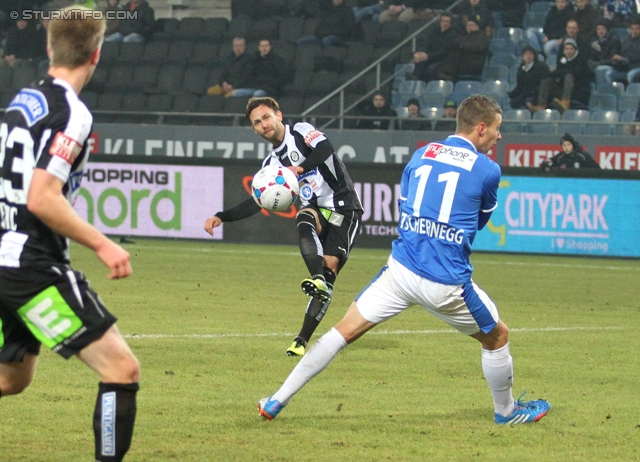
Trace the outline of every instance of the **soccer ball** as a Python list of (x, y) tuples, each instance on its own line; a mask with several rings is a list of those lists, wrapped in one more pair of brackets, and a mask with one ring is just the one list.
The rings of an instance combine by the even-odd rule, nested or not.
[(252, 196), (258, 205), (266, 210), (282, 212), (287, 210), (293, 204), (299, 193), (299, 186), (298, 179), (292, 171), (285, 167), (272, 165), (268, 165), (256, 173), (252, 182)]

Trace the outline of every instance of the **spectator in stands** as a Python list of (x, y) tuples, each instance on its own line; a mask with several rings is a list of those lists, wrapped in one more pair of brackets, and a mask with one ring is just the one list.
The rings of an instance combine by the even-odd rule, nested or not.
[(469, 19), (466, 24), (466, 33), (462, 35), (457, 36), (455, 45), (445, 58), (438, 74), (438, 78), (444, 80), (480, 79), (487, 56), (491, 39), (483, 32), (473, 20)]
[(601, 9), (601, 13), (604, 18), (610, 20), (612, 28), (618, 28), (626, 27), (629, 21), (629, 18), (637, 14), (637, 6), (635, 0), (600, 0)]
[(474, 21), (482, 32), (484, 32), (488, 37), (492, 38), (492, 25), (493, 25), (491, 12), (481, 0), (464, 0), (452, 10), (453, 13), (459, 15), (463, 28), (466, 26), (467, 21)]
[(258, 49), (256, 53), (256, 62), (254, 74), (253, 84), (257, 89), (262, 90), (263, 95), (257, 94), (260, 92), (255, 90), (252, 96), (264, 96), (279, 97), (282, 87), (289, 79), (290, 74), (286, 61), (280, 56), (272, 51), (270, 40), (264, 39), (259, 42)]
[[(115, 14), (119, 11), (121, 11), (120, 4), (119, 6), (120, 0), (107, 0), (107, 5), (101, 10), (106, 14), (110, 12), (113, 12), (108, 14)], [(105, 36), (110, 36), (118, 31), (118, 19), (116, 18), (111, 19), (110, 20), (108, 16), (106, 29)]]
[(585, 60), (578, 58), (579, 51), (577, 42), (571, 38), (567, 38), (564, 44), (563, 55), (558, 64), (557, 69), (551, 72), (549, 76), (542, 80), (539, 92), (537, 105), (527, 102), (527, 107), (533, 112), (545, 109), (549, 106), (558, 110), (562, 113), (570, 108), (572, 104), (577, 104), (583, 108), (588, 107), (590, 95), (590, 81), (587, 77), (590, 73)]
[(444, 104), (444, 112), (442, 118), (436, 120), (434, 129), (437, 131), (444, 131), (451, 132), (452, 129), (455, 133), (456, 125), (457, 109), (457, 105), (456, 101), (452, 100), (446, 100)]
[(403, 1), (390, 1), (387, 9), (379, 15), (379, 22), (382, 23), (393, 20), (398, 20), (404, 22), (408, 22), (413, 19), (428, 20), (436, 16), (440, 12), (432, 8), (434, 2), (431, 0), (405, 0)]
[(514, 27), (521, 28), (527, 11), (527, 0), (487, 0), (486, 5), (491, 12), (494, 30), (504, 27)]
[(246, 52), (246, 43), (244, 38), (240, 37), (235, 37), (232, 42), (233, 50), (226, 59), (224, 65), (224, 70), (221, 76), (219, 84), (208, 88), (207, 93), (212, 96), (216, 96), (221, 95), (225, 97), (236, 96), (264, 96), (265, 92), (254, 86), (254, 80), (256, 64), (255, 56)]
[(609, 21), (605, 19), (601, 19), (598, 24), (596, 30), (596, 38), (591, 42), (590, 55), (588, 61), (588, 65), (590, 70), (595, 73), (596, 83), (596, 88), (602, 88), (607, 82), (604, 72), (611, 68), (613, 56), (621, 54), (621, 42), (617, 35), (609, 30)]
[(373, 129), (386, 130), (389, 128), (391, 119), (397, 116), (396, 112), (387, 105), (386, 98), (382, 92), (375, 92), (371, 101), (366, 104), (360, 111), (360, 116), (367, 117), (358, 120), (356, 124), (356, 128), (361, 129)]
[(118, 20), (118, 27), (116, 32), (108, 36), (105, 36), (104, 42), (142, 42), (150, 39), (153, 31), (155, 17), (155, 13), (153, 9), (146, 0), (131, 0), (123, 6), (124, 10), (135, 14), (130, 15), (125, 19)]
[(356, 6), (353, 7), (353, 11), (356, 22), (357, 23), (367, 20), (378, 21), (379, 16), (385, 9), (385, 5), (383, 0), (356, 0)]
[[(547, 55), (548, 59), (547, 62), (553, 62), (557, 65), (563, 56), (563, 53), (565, 40), (570, 39), (574, 40), (577, 44), (580, 50), (588, 50), (590, 46), (590, 40), (584, 40), (579, 34), (579, 27), (577, 22), (574, 18), (567, 22), (566, 29), (566, 35), (560, 39), (560, 43), (557, 49), (554, 47), (551, 53)], [(587, 52), (580, 55), (580, 59), (587, 60), (589, 55)], [(549, 65), (552, 71), (555, 69), (551, 63)], [(551, 58), (555, 55), (555, 59)], [(554, 41), (555, 44), (558, 41)]]
[(573, 6), (569, 4), (568, 0), (556, 0), (555, 3), (548, 12), (545, 20), (542, 33), (536, 28), (528, 28), (526, 31), (526, 36), (529, 43), (537, 52), (543, 52), (546, 57), (551, 54), (556, 55), (559, 44), (561, 39), (565, 34), (568, 21), (574, 17), (574, 11)]
[(37, 58), (34, 44), (39, 44), (39, 35), (33, 23), (24, 19), (19, 18), (15, 23), (14, 27), (10, 29), (5, 44), (3, 58), (0, 62), (0, 66), (19, 67), (23, 62), (33, 60)]
[(532, 46), (525, 46), (522, 50), (522, 60), (518, 68), (516, 85), (513, 90), (508, 92), (511, 108), (516, 109), (522, 109), (527, 108), (527, 103), (534, 104), (537, 100), (540, 87), (542, 80), (549, 75), (550, 71), (546, 63), (538, 59), (538, 53)]
[(439, 28), (420, 41), (416, 45), (417, 51), (414, 52), (413, 56), (414, 72), (406, 77), (410, 80), (422, 80), (426, 82), (436, 79), (440, 68), (449, 51), (455, 47), (457, 34), (452, 26), (453, 19), (451, 13), (443, 13), (440, 18), (439, 24)]
[(544, 171), (548, 172), (554, 169), (589, 168), (600, 169), (599, 165), (590, 154), (584, 151), (580, 143), (575, 140), (571, 134), (565, 133), (561, 139), (560, 143), (562, 150), (551, 158), (543, 161), (540, 166)]
[(298, 45), (320, 42), (323, 47), (336, 46), (343, 46), (345, 42), (352, 38), (356, 29), (356, 22), (353, 10), (344, 4), (344, 0), (332, 0), (332, 4), (330, 8), (323, 10), (320, 20), (315, 30), (313, 35), (301, 37), (296, 41)]
[(611, 68), (606, 73), (606, 78), (608, 82), (618, 81), (630, 83), (636, 81), (636, 77), (640, 75), (640, 18), (634, 18), (631, 22), (629, 29), (630, 35), (622, 41), (620, 54), (613, 55), (611, 62)]
[(596, 27), (601, 17), (597, 9), (589, 3), (589, 0), (575, 0), (576, 8), (574, 18), (578, 23), (580, 38), (584, 40), (592, 40), (596, 32)]
[(415, 98), (412, 98), (408, 100), (406, 108), (406, 117), (399, 118), (401, 119), (395, 122), (397, 128), (403, 130), (425, 131), (431, 129), (431, 123), (420, 113), (420, 104), (419, 100)]

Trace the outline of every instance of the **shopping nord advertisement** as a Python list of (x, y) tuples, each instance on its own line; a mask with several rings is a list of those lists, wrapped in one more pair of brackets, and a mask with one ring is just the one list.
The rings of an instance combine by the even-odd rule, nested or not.
[(477, 234), (473, 247), (477, 250), (585, 255), (636, 257), (640, 256), (640, 248), (636, 241), (637, 231), (640, 227), (640, 215), (637, 208), (640, 203), (640, 181), (634, 180), (524, 177), (503, 176), (498, 193), (498, 206), (486, 228)]
[[(203, 229), (203, 224), (209, 210), (221, 210), (223, 202), (223, 167), (209, 166), (195, 166), (89, 162), (83, 175), (80, 192), (74, 206), (79, 215), (106, 234), (158, 237), (201, 238), (207, 236)], [(222, 239), (223, 233), (221, 228), (213, 238)]]

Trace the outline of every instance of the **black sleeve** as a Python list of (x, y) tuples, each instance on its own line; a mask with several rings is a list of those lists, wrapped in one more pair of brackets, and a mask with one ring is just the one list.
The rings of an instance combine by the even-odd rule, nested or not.
[(261, 210), (260, 206), (251, 198), (246, 200), (229, 209), (222, 211), (216, 213), (215, 216), (219, 217), (222, 222), (229, 222), (238, 221), (249, 217), (257, 213)]
[(303, 169), (305, 173), (314, 169), (323, 163), (334, 153), (334, 149), (330, 141), (326, 139), (317, 144), (317, 146), (311, 151), (311, 155), (306, 158), (300, 165)]

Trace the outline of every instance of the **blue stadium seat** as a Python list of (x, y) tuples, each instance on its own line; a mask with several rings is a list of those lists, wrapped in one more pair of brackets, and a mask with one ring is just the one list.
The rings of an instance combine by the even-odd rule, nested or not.
[(548, 109), (537, 111), (533, 114), (532, 120), (539, 123), (528, 123), (528, 131), (531, 133), (556, 133), (557, 123), (561, 118), (560, 112), (555, 109)]
[(587, 110), (581, 110), (569, 109), (562, 114), (561, 122), (558, 126), (558, 132), (568, 132), (574, 134), (583, 134), (585, 129), (585, 125), (590, 119), (590, 112)]
[(536, 13), (543, 13), (547, 14), (548, 12), (554, 4), (554, 2), (550, 2), (545, 0), (537, 0), (533, 2), (531, 2), (529, 8), (529, 12)]
[(585, 131), (585, 134), (594, 135), (609, 135), (613, 133), (615, 126), (619, 120), (619, 113), (613, 110), (609, 111), (609, 110), (600, 111), (600, 110), (591, 111), (591, 122), (602, 122), (604, 123), (592, 124), (587, 124)]
[(596, 88), (596, 92), (600, 94), (613, 94), (618, 98), (622, 96), (625, 92), (625, 88), (623, 82), (612, 82), (610, 83), (608, 82)]
[(640, 82), (631, 82), (633, 83), (629, 83), (625, 91), (626, 96), (627, 95), (636, 95), (640, 96)]
[(520, 133), (525, 131), (527, 127), (527, 123), (531, 120), (531, 112), (527, 109), (507, 109), (503, 115), (503, 121), (501, 127), (501, 132)]
[(510, 68), (519, 63), (520, 62), (519, 58), (514, 55), (516, 54), (510, 53), (497, 53), (490, 57), (489, 61), (489, 65), (493, 66), (498, 65), (502, 65), (506, 66)]
[(507, 81), (493, 80), (488, 80), (483, 83), (481, 92), (485, 94), (491, 94), (491, 93), (500, 95), (501, 97), (506, 95), (509, 90), (509, 85)]
[(515, 54), (515, 43), (511, 39), (507, 38), (493, 38), (490, 43), (489, 50), (492, 54), (501, 52), (506, 53), (510, 53)]
[(474, 94), (482, 92), (482, 88), (483, 86), (482, 82), (470, 80), (461, 80), (456, 82), (454, 86), (454, 93), (461, 93)]
[(516, 27), (504, 27), (506, 28), (501, 28), (496, 31), (495, 39), (509, 39), (515, 44), (519, 43), (524, 37), (524, 33), (522, 28)]
[(509, 67), (505, 65), (486, 65), (483, 70), (483, 81), (490, 80), (498, 80), (508, 82), (510, 82), (510, 74)]
[(453, 92), (454, 86), (454, 82), (447, 80), (435, 80), (428, 82), (427, 86), (426, 93), (440, 93), (446, 95)]
[(618, 105), (617, 110), (622, 113), (628, 111), (636, 111), (640, 103), (640, 95), (626, 94), (618, 98)]
[(617, 99), (615, 95), (611, 94), (600, 94), (596, 93), (591, 95), (589, 103), (589, 111), (613, 111), (617, 110)]

